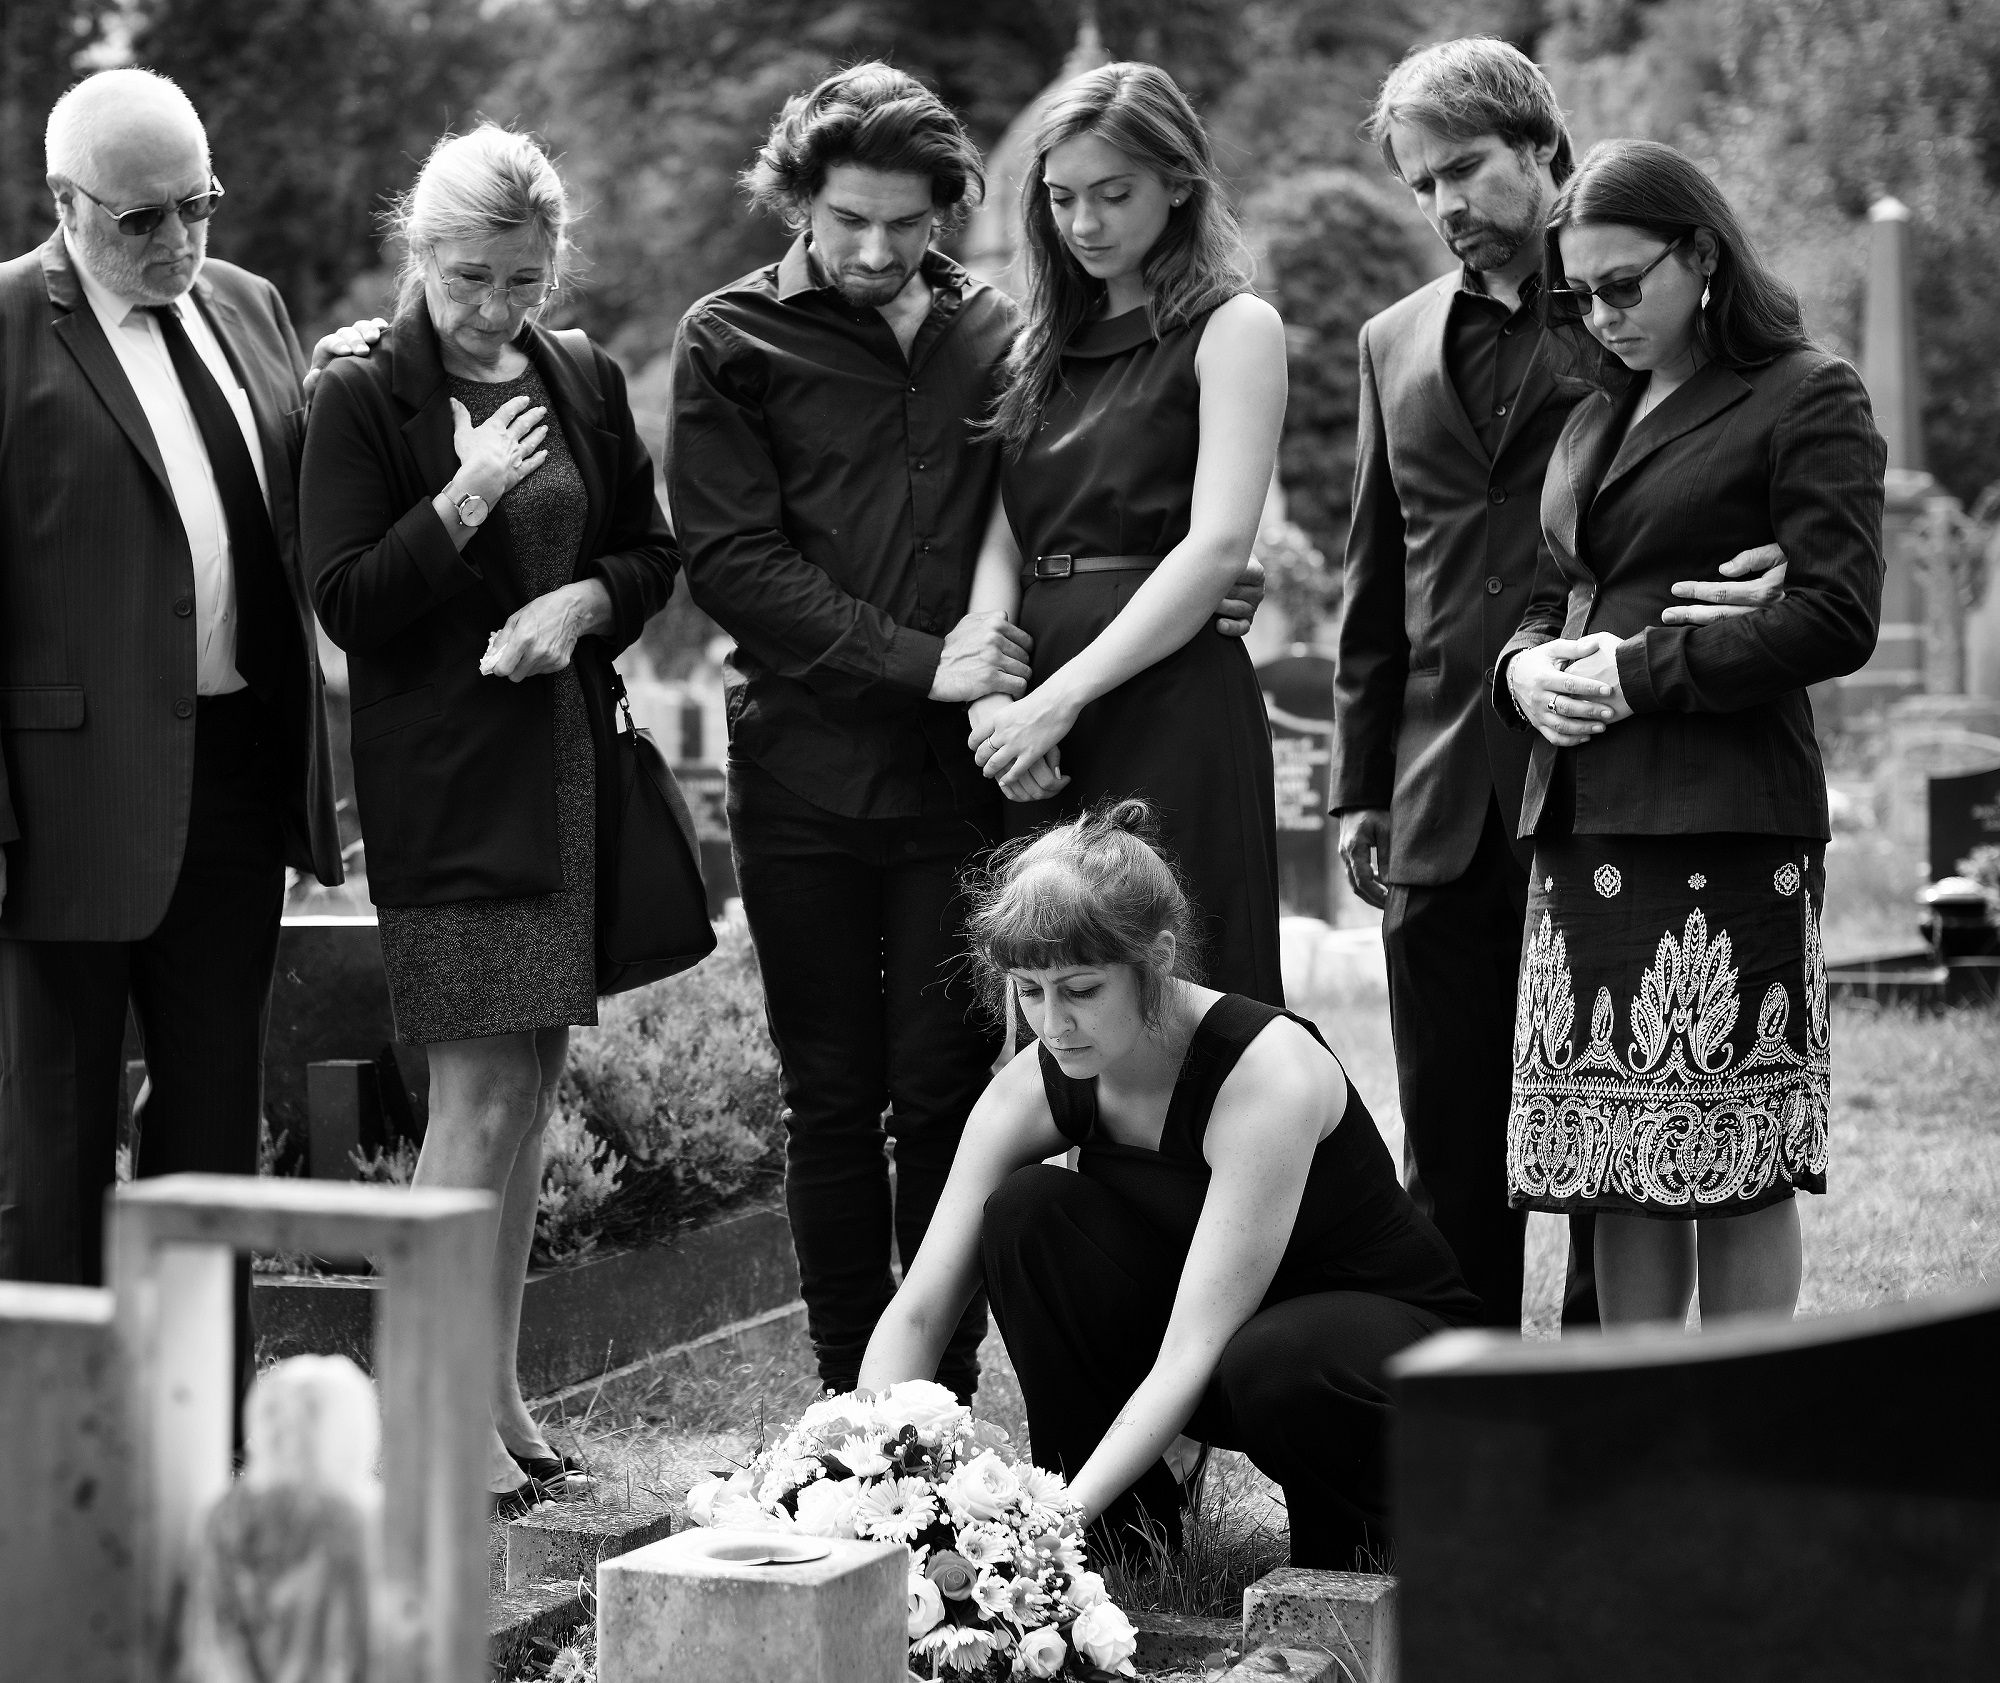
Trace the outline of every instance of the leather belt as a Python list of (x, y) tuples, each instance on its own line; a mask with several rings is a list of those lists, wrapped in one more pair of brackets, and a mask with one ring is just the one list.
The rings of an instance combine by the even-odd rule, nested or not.
[(1057, 580), (1083, 574), (1120, 572), (1145, 572), (1156, 568), (1165, 557), (1132, 555), (1112, 556), (1073, 556), (1069, 554), (1043, 555), (1022, 567), (1023, 583)]

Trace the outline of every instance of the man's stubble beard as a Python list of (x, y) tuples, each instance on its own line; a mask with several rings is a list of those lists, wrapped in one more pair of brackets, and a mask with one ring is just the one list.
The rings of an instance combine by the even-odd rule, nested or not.
[(174, 302), (190, 290), (205, 256), (205, 240), (197, 234), (190, 242), (192, 261), (184, 275), (176, 278), (168, 289), (152, 278), (134, 252), (148, 249), (148, 242), (130, 242), (107, 224), (94, 228), (88, 206), (79, 206), (74, 226), (65, 229), (65, 237), (78, 249), (94, 278), (119, 297), (141, 305), (161, 305)]

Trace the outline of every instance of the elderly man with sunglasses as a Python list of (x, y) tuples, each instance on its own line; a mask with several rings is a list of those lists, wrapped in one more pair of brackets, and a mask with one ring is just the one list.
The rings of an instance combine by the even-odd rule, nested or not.
[[(47, 131), (47, 166), (60, 226), (41, 248), (0, 267), (0, 880), (0, 1277), (94, 1284), (101, 1276), (103, 1204), (113, 1177), (123, 1035), (129, 1006), (143, 1043), (149, 1082), (139, 1098), (137, 1173), (256, 1171), (264, 1026), (288, 864), (333, 884), (341, 875), (314, 628), (295, 550), (294, 476), (307, 365), (277, 291), (265, 280), (205, 256), (208, 221), (222, 199), (199, 116), (172, 82), (128, 68), (80, 82), (53, 109)], [(366, 347), (372, 328), (323, 339), (314, 360)]]
[[(1489, 671), (1526, 609), (1541, 537), (1538, 510), (1549, 457), (1584, 383), (1566, 379), (1538, 298), (1543, 227), (1574, 159), (1555, 93), (1539, 68), (1506, 42), (1470, 38), (1415, 50), (1385, 80), (1367, 130), (1460, 266), (1367, 321), (1360, 334), (1359, 431), (1337, 662), (1333, 800), (1348, 877), (1360, 898), (1384, 910), (1383, 929), (1411, 1195), (1446, 1238), (1491, 1327), (1519, 1327), (1522, 1309), (1526, 1212), (1509, 1209), (1505, 1171), (1515, 1009), (1531, 848), (1514, 840), (1528, 763), (1528, 737), (1505, 726), (1488, 702)], [(1720, 579), (1681, 582), (1669, 619), (1687, 622), (1756, 611), (1783, 592), (1783, 554), (1771, 544), (1726, 562)], [(1573, 1217), (1565, 1324), (1596, 1322), (1590, 1216)], [(1595, 701), (1598, 686), (1581, 677), (1559, 679), (1573, 694)]]

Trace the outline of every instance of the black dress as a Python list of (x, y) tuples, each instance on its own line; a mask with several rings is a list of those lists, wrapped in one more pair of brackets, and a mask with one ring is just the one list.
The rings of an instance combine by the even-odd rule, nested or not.
[[(397, 1037), (407, 1043), (429, 1043), (596, 1022), (594, 857), (596, 816), (594, 751), (579, 675), (573, 667), (525, 682), (553, 687), (556, 832), (565, 884), (553, 894), (378, 908), (378, 921)], [(561, 425), (550, 425), (544, 440), (549, 459), (496, 505), (523, 588), (531, 599), (570, 583), (588, 515), (588, 496)], [(448, 377), (449, 392), (465, 406), (475, 427), (511, 398), (526, 396), (530, 407), (550, 405), (550, 398), (532, 365), (512, 382), (488, 383)]]
[[(1243, 1452), (1286, 1489), (1295, 1564), (1341, 1569), (1388, 1538), (1384, 1454), (1389, 1405), (1382, 1367), (1388, 1356), (1438, 1330), (1475, 1321), (1479, 1311), (1442, 1238), (1408, 1198), (1363, 1099), (1351, 1088), (1342, 1121), (1315, 1150), (1289, 1242), (1261, 1307), (1228, 1343), (1186, 1433)], [(1286, 1015), (1320, 1039), (1310, 1022), (1238, 995), (1224, 995), (1199, 1025), (1173, 1092), (1158, 1151), (1124, 1145), (1098, 1135), (1095, 1080), (1071, 1080), (1039, 1049), (1045, 1089), (1056, 1125), (1080, 1149), (1078, 1172), (1037, 1164), (1012, 1174), (987, 1203), (982, 1258), (989, 1299), (1022, 1385), (1036, 1463), (1073, 1477), (1157, 1359), (1209, 1183), (1202, 1141), (1218, 1090), (1248, 1045), (1276, 1018)], [(1177, 1536), (1179, 1495), (1171, 1473), (1160, 1463), (1105, 1512), (1100, 1541), (1115, 1548), (1141, 1517)]]
[[(1006, 804), (1007, 834), (1021, 836), (1106, 800), (1141, 795), (1158, 808), (1165, 846), (1183, 874), (1201, 917), (1209, 985), (1280, 1005), (1275, 799), (1269, 727), (1255, 670), (1241, 639), (1218, 635), (1209, 625), (1179, 649), (1087, 706), (1060, 747), (1060, 768), (1071, 784), (1051, 801)], [(1193, 363), (1209, 314), (1155, 339), (1144, 308), (1083, 326), (1063, 350), (1063, 380), (1022, 452), (1002, 470), (1002, 499), (1025, 562), (1047, 555), (1163, 557), (1188, 536), (1199, 439), (1199, 384)], [(1102, 632), (1149, 575), (1127, 570), (1031, 581), (1024, 591), (1018, 619), (1034, 639), (1031, 683), (1037, 686)]]

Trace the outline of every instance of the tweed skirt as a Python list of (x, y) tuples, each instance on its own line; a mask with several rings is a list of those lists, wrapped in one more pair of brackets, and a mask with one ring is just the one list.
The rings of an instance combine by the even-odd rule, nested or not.
[(1518, 996), (1507, 1172), (1512, 1206), (1554, 1212), (1612, 1212), (1668, 1219), (1708, 1218), (1749, 1213), (1804, 1191), (1824, 1192), (1830, 1076), (1826, 979), (1819, 931), (1824, 895), (1823, 842), (1739, 833), (1664, 837), (1578, 836), (1537, 840)]

